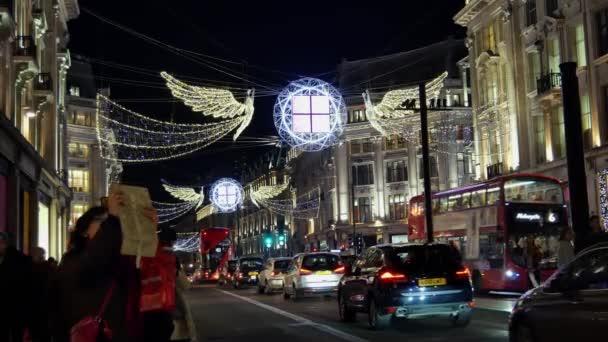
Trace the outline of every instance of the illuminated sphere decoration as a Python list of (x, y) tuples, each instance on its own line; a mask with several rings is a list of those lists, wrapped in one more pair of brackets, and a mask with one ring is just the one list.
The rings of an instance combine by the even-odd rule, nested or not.
[(232, 212), (236, 211), (238, 206), (242, 203), (243, 197), (243, 189), (239, 182), (230, 178), (221, 178), (213, 184), (210, 190), (210, 200), (220, 212)]
[(319, 151), (335, 144), (342, 132), (346, 117), (346, 105), (341, 95), (336, 88), (324, 81), (314, 78), (302, 78), (292, 82), (280, 92), (276, 100), (273, 113), (275, 125), (282, 140), (293, 147), (308, 152)]

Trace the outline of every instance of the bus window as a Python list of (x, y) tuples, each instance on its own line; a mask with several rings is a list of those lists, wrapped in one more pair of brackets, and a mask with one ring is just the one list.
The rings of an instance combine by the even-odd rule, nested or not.
[(434, 198), (436, 199), (432, 199), (433, 214), (437, 214), (441, 212), (440, 211), (439, 198)]
[(472, 193), (471, 198), (472, 207), (476, 207), (485, 206), (486, 204), (486, 196), (485, 189), (481, 190), (479, 190)]
[(457, 210), (461, 209), (461, 199), (462, 201), (461, 195), (456, 195), (452, 196), (449, 196), (448, 199), (448, 210), (450, 211)]
[(497, 233), (485, 235), (480, 235), (479, 240), (480, 258), (487, 262), (489, 268), (494, 269), (501, 269), (504, 265), (504, 248), (502, 243), (498, 242)]
[(497, 202), (499, 201), (500, 188), (498, 187), (493, 187), (495, 188), (491, 188), (487, 189), (487, 205), (493, 205)]
[(440, 198), (440, 212), (443, 213), (447, 212), (448, 210), (448, 202), (447, 198), (443, 197), (444, 198)]
[(462, 208), (467, 209), (471, 207), (471, 193), (469, 192), (462, 194)]
[(504, 185), (505, 193), (505, 201), (510, 202), (522, 201), (550, 203), (563, 203), (563, 195), (561, 186), (558, 182), (546, 179), (541, 179), (525, 178), (523, 179), (513, 179), (506, 181)]

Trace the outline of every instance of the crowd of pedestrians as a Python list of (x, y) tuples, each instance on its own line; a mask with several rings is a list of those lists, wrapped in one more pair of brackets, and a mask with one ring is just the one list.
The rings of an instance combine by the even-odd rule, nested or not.
[[(163, 306), (158, 310), (143, 311), (140, 304), (142, 288), (141, 270), (136, 262), (136, 256), (121, 255), (122, 234), (121, 223), (119, 218), (124, 199), (120, 193), (110, 194), (103, 207), (93, 207), (79, 218), (70, 234), (67, 250), (59, 264), (52, 258), (46, 259), (45, 251), (40, 247), (31, 248), (27, 256), (10, 245), (8, 235), (0, 231), (0, 291), (2, 295), (0, 313), (0, 341), (17, 342), (29, 341), (40, 342), (155, 341), (162, 342), (169, 341), (174, 331), (174, 317), (179, 308)], [(175, 232), (162, 230), (159, 236), (159, 253), (170, 253), (171, 245), (176, 239)], [(142, 214), (154, 224), (158, 223), (156, 212), (151, 208), (144, 210)], [(178, 279), (179, 265), (177, 261), (170, 267)], [(176, 281), (170, 284), (176, 292)]]

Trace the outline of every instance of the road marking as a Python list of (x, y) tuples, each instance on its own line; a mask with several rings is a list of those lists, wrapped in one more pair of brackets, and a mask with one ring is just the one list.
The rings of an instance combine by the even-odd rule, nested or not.
[(329, 326), (317, 323), (298, 315), (282, 310), (270, 305), (265, 304), (247, 297), (242, 296), (226, 291), (217, 289), (219, 291), (228, 295), (242, 300), (282, 316), (296, 321), (298, 325), (309, 325), (319, 330), (347, 341), (358, 342), (366, 342), (368, 341), (357, 336), (349, 334)]

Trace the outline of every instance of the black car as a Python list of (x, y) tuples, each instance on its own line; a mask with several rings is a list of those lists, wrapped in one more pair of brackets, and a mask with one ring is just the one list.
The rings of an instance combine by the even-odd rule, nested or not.
[(466, 326), (472, 318), (473, 294), (469, 272), (454, 255), (454, 251), (448, 246), (441, 244), (414, 244), (375, 246), (364, 251), (351, 267), (347, 268), (338, 290), (338, 302), (341, 321), (354, 321), (358, 312), (367, 313), (369, 326), (374, 329), (380, 329), (388, 326), (393, 318), (414, 319), (439, 316), (449, 317), (455, 326)]
[(239, 259), (238, 259), (236, 268), (234, 272), (234, 288), (238, 288), (244, 285), (253, 285), (257, 284), (258, 280), (258, 274), (262, 271), (264, 262), (262, 258), (254, 257), (244, 257)]
[(588, 248), (580, 252), (574, 260), (557, 271), (545, 282), (540, 286), (527, 292), (516, 303), (512, 311), (509, 321), (509, 334), (512, 342), (543, 341), (608, 341), (608, 243), (603, 243)]

